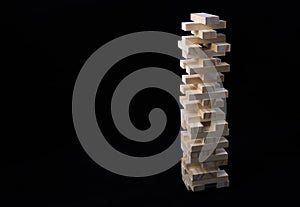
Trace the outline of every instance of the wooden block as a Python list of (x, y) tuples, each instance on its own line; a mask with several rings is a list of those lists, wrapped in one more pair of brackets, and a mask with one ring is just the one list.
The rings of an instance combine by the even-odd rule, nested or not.
[(228, 175), (225, 170), (219, 170), (217, 174), (217, 181), (218, 183), (221, 182), (229, 180), (228, 179)]
[(226, 53), (221, 52), (219, 53), (216, 52), (212, 50), (208, 49), (202, 49), (202, 51), (198, 50), (190, 50), (190, 52), (185, 52), (187, 51), (182, 50), (182, 56), (187, 59), (192, 58), (210, 58), (214, 57), (225, 56)]
[[(216, 111), (217, 110), (206, 107), (199, 107), (198, 110), (194, 111), (188, 111), (184, 109), (180, 109), (182, 110), (182, 115), (187, 124), (202, 122), (206, 122), (214, 120), (216, 120), (217, 114), (216, 116)], [(193, 117), (195, 118), (194, 121), (189, 121), (191, 120), (185, 117), (189, 117), (189, 118)], [(200, 121), (195, 121), (198, 120)]]
[(199, 74), (195, 74), (193, 75), (182, 75), (182, 82), (186, 84), (196, 84), (203, 83), (203, 82), (200, 78)]
[(187, 45), (183, 44), (183, 43), (180, 39), (178, 42), (178, 47), (182, 50), (183, 54), (182, 52), (184, 58), (206, 59), (211, 58), (214, 56), (224, 56), (225, 54), (225, 52), (219, 52), (219, 53), (209, 49), (203, 48), (202, 47), (202, 46), (197, 44)]
[(188, 188), (194, 192), (202, 191), (205, 190), (205, 185), (200, 185), (196, 186), (191, 186)]
[(187, 124), (187, 129), (190, 133), (194, 133), (196, 134), (203, 131), (203, 126), (201, 122), (193, 122), (195, 123), (191, 123)]
[(230, 145), (229, 144), (228, 140), (224, 137), (219, 138), (217, 141), (217, 139), (213, 140), (216, 142), (206, 143), (205, 144), (205, 139), (189, 139), (186, 130), (185, 133), (181, 133), (181, 142), (186, 149), (188, 149), (187, 152), (198, 152), (202, 150), (205, 145), (207, 147), (204, 147), (208, 149), (217, 148), (226, 148)]
[(220, 166), (224, 166), (228, 164), (228, 159), (213, 161), (207, 161), (199, 163), (199, 162), (188, 163), (186, 158), (188, 157), (186, 156), (185, 155), (182, 159), (182, 164), (185, 166), (190, 166), (199, 165), (204, 168), (219, 168)]
[[(228, 140), (224, 137), (216, 138), (218, 137), (213, 138), (201, 139), (189, 139), (187, 131), (182, 131), (181, 134), (181, 141), (186, 148), (188, 149), (187, 151), (191, 152), (195, 152), (203, 150), (203, 146), (207, 146), (205, 148), (209, 149), (216, 148), (226, 148), (230, 145), (229, 144)], [(208, 141), (207, 143), (207, 140), (211, 140), (213, 141)], [(214, 145), (217, 144), (217, 146)]]
[[(200, 151), (195, 151), (193, 152), (188, 150), (184, 144), (182, 142), (181, 144), (181, 148), (183, 152), (183, 156), (187, 157), (188, 164), (189, 163), (200, 163), (207, 162), (206, 160), (213, 154), (214, 154), (216, 149), (219, 149), (217, 148), (216, 147), (217, 143), (213, 144), (208, 145), (210, 146), (205, 145), (205, 147)], [(208, 161), (211, 163), (217, 161)], [(207, 148), (209, 147), (213, 147), (211, 149)], [(206, 165), (204, 166), (209, 166), (207, 165)]]
[(218, 74), (219, 77), (217, 79), (213, 80), (202, 80), (200, 74), (183, 75), (182, 76), (182, 81), (186, 84), (199, 84), (217, 82), (223, 82), (224, 80), (224, 75), (221, 73)]
[(182, 178), (183, 181), (188, 191), (189, 190), (193, 190), (190, 188), (187, 178), (188, 180), (187, 175), (183, 175)]
[(221, 21), (220, 19), (218, 24), (207, 25), (195, 22), (182, 22), (181, 28), (185, 31), (200, 30), (217, 29), (222, 29), (226, 28), (226, 21), (222, 20)]
[(193, 181), (206, 179), (217, 178), (218, 174), (218, 170), (219, 171), (221, 170), (217, 168), (207, 168), (203, 167), (200, 163), (186, 164), (184, 161), (184, 159), (181, 159), (181, 166), (184, 170), (185, 175), (187, 175), (190, 180)]
[[(212, 50), (208, 49), (203, 49), (204, 52), (207, 57), (209, 58), (221, 56), (225, 56), (225, 52), (216, 52)], [(203, 55), (200, 53), (201, 54), (197, 53), (191, 53), (189, 57), (191, 58), (195, 57), (196, 58), (203, 58)]]
[(186, 126), (186, 121), (184, 112), (181, 108), (181, 126), (183, 129), (187, 129)]
[(225, 128), (223, 129), (208, 131), (200, 132), (196, 134), (191, 134), (189, 131), (188, 134), (189, 138), (192, 139), (208, 138), (212, 138), (222, 136), (228, 136), (229, 134), (229, 129), (227, 127), (223, 127)]
[(217, 185), (216, 183), (216, 188), (230, 187), (229, 186), (229, 182), (230, 184), (229, 179), (228, 179), (225, 181), (220, 182), (222, 181), (218, 181)]
[(193, 111), (197, 110), (202, 107), (206, 107), (215, 109), (219, 107), (224, 107), (224, 100), (222, 99), (217, 99), (213, 100), (207, 99), (200, 100), (190, 101), (187, 100), (186, 96), (180, 96), (180, 102), (181, 104), (184, 108), (185, 109), (189, 111)]
[(210, 66), (202, 67), (200, 65), (196, 64), (189, 64), (189, 63), (185, 65), (186, 72), (190, 75), (195, 74), (201, 74), (217, 72), (229, 72), (230, 70), (230, 66), (229, 64), (225, 62), (221, 62), (220, 64), (214, 66)]
[[(218, 188), (229, 187), (229, 180), (227, 175), (227, 179), (225, 182), (224, 180), (221, 182), (215, 183), (197, 185), (193, 185), (188, 187), (188, 190), (190, 190), (194, 192), (203, 191), (207, 188), (211, 188), (214, 187)], [(187, 185), (189, 185), (188, 182)]]
[[(200, 67), (205, 67), (216, 66), (221, 64), (221, 59), (219, 58), (206, 58), (204, 59), (197, 59), (197, 62)], [(193, 65), (195, 63), (193, 62), (188, 62)]]
[[(201, 106), (203, 106), (211, 108), (217, 109), (217, 107), (223, 107), (224, 105), (224, 101), (221, 99), (200, 99), (202, 100), (197, 100), (199, 101)], [(187, 101), (189, 100), (186, 97)]]
[(184, 108), (185, 109), (189, 111), (196, 111), (200, 108), (207, 107), (215, 109), (216, 108), (220, 107), (224, 107), (224, 103), (223, 99), (219, 99), (213, 100), (212, 101), (208, 99), (198, 100), (192, 101), (188, 101), (186, 97), (187, 96), (180, 96), (179, 100), (181, 104)]
[(213, 92), (220, 89), (220, 84), (218, 83), (204, 83), (202, 84), (197, 84), (197, 89), (201, 91), (203, 93)]
[(191, 90), (197, 90), (198, 89), (196, 85), (192, 84), (183, 84), (185, 85), (181, 84), (180, 87), (180, 92), (184, 94), (188, 91)]
[(223, 170), (218, 170), (217, 173), (216, 177), (207, 179), (193, 180), (190, 179), (190, 177), (187, 177), (187, 182), (189, 186), (193, 186), (204, 185), (215, 183), (219, 183), (223, 182), (228, 181), (228, 174)]
[(227, 98), (228, 96), (228, 91), (226, 89), (222, 88), (218, 89), (216, 89), (216, 91), (208, 93), (202, 93), (202, 91), (198, 90), (194, 90), (186, 91), (186, 95), (189, 101), (195, 100), (208, 99), (214, 99)]
[(201, 80), (205, 83), (220, 82), (222, 81), (220, 74), (222, 73), (216, 72), (212, 72), (210, 73), (198, 73), (200, 77)]
[(190, 164), (199, 163), (210, 162), (220, 161), (224, 160), (228, 160), (228, 153), (222, 148), (217, 148), (214, 153), (207, 157), (207, 159), (201, 162), (199, 160), (199, 159), (201, 155), (202, 151), (197, 154), (199, 155), (194, 157), (188, 156), (188, 154), (184, 154), (184, 159), (185, 163)]
[[(201, 39), (199, 36), (198, 38), (198, 33), (195, 33), (195, 35), (186, 36), (182, 36), (182, 43), (186, 45), (201, 44), (205, 44), (226, 42), (226, 35), (221, 33), (217, 33), (217, 37), (212, 39)], [(195, 36), (196, 34), (197, 36)]]
[(221, 90), (220, 85), (219, 83), (215, 82), (213, 83), (209, 83), (193, 84), (182, 84), (180, 85), (180, 89), (181, 93), (186, 94), (187, 91), (194, 90), (199, 90), (203, 93), (214, 92), (220, 90)]
[(210, 49), (218, 53), (223, 52), (230, 52), (231, 48), (231, 45), (228, 43), (212, 43)]
[(178, 43), (178, 47), (182, 50), (186, 51), (188, 54), (192, 54), (196, 53), (194, 54), (202, 53), (203, 50), (201, 45), (197, 44), (186, 45), (182, 43), (182, 40), (179, 40)]
[(229, 133), (228, 124), (226, 121), (222, 120), (216, 120), (218, 121), (214, 121), (214, 123), (212, 123), (208, 130), (204, 129), (203, 128), (202, 132), (195, 133), (191, 133), (191, 131), (187, 131), (188, 136), (190, 139), (205, 138), (210, 138), (223, 136), (227, 136)]
[(207, 25), (212, 25), (219, 24), (219, 17), (215, 15), (204, 13), (192, 13), (191, 16), (191, 20), (195, 22)]
[(216, 178), (218, 173), (218, 169), (212, 168), (205, 168), (200, 165), (191, 165), (187, 166), (183, 165), (183, 166), (185, 169), (190, 180), (193, 181)]
[(195, 59), (182, 59), (184, 60), (180, 60), (180, 67), (184, 69), (185, 69), (186, 65), (189, 64), (199, 64), (199, 60)]
[[(211, 108), (218, 109), (218, 107), (224, 107), (224, 101), (221, 99), (203, 99), (201, 100), (197, 100), (199, 101), (201, 106), (203, 106)], [(187, 100), (188, 102), (188, 99)]]
[(200, 117), (204, 120), (211, 119), (211, 117), (215, 117), (215, 115), (216, 111), (214, 109), (208, 108), (201, 108), (199, 109)]
[(202, 39), (206, 39), (204, 40), (211, 39), (217, 38), (217, 32), (214, 30), (201, 30), (195, 35), (197, 36), (201, 38)]
[[(204, 115), (200, 113), (200, 110), (196, 111), (188, 111), (185, 109), (181, 109), (181, 114), (186, 125), (187, 124), (201, 122), (208, 122), (220, 120), (225, 120), (225, 114), (221, 109), (215, 108), (216, 109), (212, 109), (211, 112), (210, 116), (202, 116)], [(203, 110), (202, 108), (201, 110)]]
[[(221, 138), (219, 137), (209, 137), (205, 138), (200, 139), (206, 144), (212, 144), (219, 143), (221, 141), (222, 137)], [(223, 140), (225, 145), (226, 145), (226, 147), (222, 145), (221, 145), (218, 147), (216, 148), (224, 148), (228, 147), (229, 142), (227, 140), (226, 142), (226, 138), (224, 138), (225, 140)], [(186, 133), (187, 134), (188, 134), (187, 130)], [(193, 140), (195, 140), (194, 138)]]
[(204, 167), (218, 167), (228, 165), (228, 159), (224, 159), (226, 160), (222, 160), (216, 161), (207, 162), (199, 163)]
[(220, 65), (222, 63), (220, 58), (207, 58), (203, 59), (184, 59), (180, 60), (180, 66), (182, 69), (186, 69), (186, 65), (188, 64), (193, 65), (200, 67), (208, 67)]

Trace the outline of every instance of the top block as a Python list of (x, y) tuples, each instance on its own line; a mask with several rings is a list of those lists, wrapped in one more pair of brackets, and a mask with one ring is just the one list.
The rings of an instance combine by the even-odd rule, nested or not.
[(210, 25), (219, 24), (219, 16), (209, 14), (205, 13), (192, 13), (191, 15), (191, 19), (192, 21), (207, 25)]

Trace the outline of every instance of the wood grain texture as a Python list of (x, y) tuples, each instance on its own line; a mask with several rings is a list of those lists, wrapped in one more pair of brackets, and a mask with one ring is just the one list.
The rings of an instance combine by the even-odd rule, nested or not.
[(192, 13), (190, 17), (192, 21), (206, 25), (210, 25), (219, 24), (219, 16), (205, 13)]
[(226, 21), (222, 20), (219, 20), (219, 23), (215, 24), (207, 25), (201, 23), (195, 22), (182, 22), (181, 26), (182, 30), (186, 31), (190, 31), (195, 30), (195, 31), (200, 30), (219, 29), (223, 29), (226, 28)]

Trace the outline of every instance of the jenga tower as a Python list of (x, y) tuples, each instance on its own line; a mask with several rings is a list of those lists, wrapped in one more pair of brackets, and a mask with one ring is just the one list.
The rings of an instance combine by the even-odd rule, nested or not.
[(228, 123), (224, 120), (226, 119), (224, 107), (228, 92), (223, 86), (224, 76), (222, 72), (230, 72), (230, 65), (220, 60), (219, 56), (225, 56), (225, 53), (230, 51), (230, 44), (226, 43), (226, 39), (224, 34), (217, 33), (215, 29), (221, 29), (226, 28), (226, 21), (220, 20), (218, 16), (204, 13), (191, 13), (191, 20), (194, 22), (182, 22), (182, 29), (185, 31), (191, 31), (192, 35), (183, 37), (178, 43), (179, 48), (182, 50), (182, 54), (185, 59), (180, 61), (181, 67), (186, 70), (187, 75), (182, 75), (182, 80), (184, 84), (180, 86), (180, 90), (184, 95), (180, 97), (180, 102), (183, 107), (181, 110), (181, 125), (183, 129), (181, 132), (181, 147), (183, 151), (183, 156), (181, 165), (182, 169), (182, 178), (188, 190), (197, 191), (204, 190), (206, 186), (213, 186), (218, 188), (230, 186), (227, 173), (219, 168), (228, 164), (228, 153), (223, 149), (228, 147), (228, 141), (224, 136), (229, 135)]

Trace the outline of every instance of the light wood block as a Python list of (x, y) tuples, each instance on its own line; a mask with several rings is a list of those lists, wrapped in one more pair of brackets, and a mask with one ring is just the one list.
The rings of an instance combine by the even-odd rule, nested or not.
[(184, 60), (180, 60), (180, 67), (183, 69), (185, 69), (186, 65), (189, 64), (198, 64), (201, 62), (197, 59), (182, 59)]
[(197, 86), (198, 90), (199, 90), (203, 93), (213, 92), (221, 89), (221, 87), (220, 83), (214, 82), (216, 83), (211, 83), (197, 84)]
[(200, 78), (199, 74), (195, 74), (193, 75), (182, 75), (182, 81), (186, 84), (196, 84), (203, 83), (203, 82)]
[(198, 37), (198, 33), (194, 33), (197, 35), (182, 36), (182, 40), (183, 44), (187, 45), (200, 44), (204, 44), (217, 43), (226, 42), (226, 35), (221, 33), (217, 33), (217, 37), (212, 39), (200, 39), (202, 38)]
[(181, 84), (180, 87), (180, 92), (184, 94), (187, 92), (185, 91), (193, 90), (197, 90), (198, 88), (196, 85), (192, 84)]
[(199, 84), (217, 82), (223, 82), (224, 80), (224, 75), (221, 73), (219, 73), (219, 78), (215, 79), (217, 80), (210, 81), (206, 80), (202, 80), (200, 74), (183, 75), (182, 76), (182, 81), (186, 84)]
[(207, 162), (199, 163), (204, 167), (210, 168), (213, 167), (218, 167), (228, 165), (228, 159), (224, 159), (226, 160), (222, 160), (216, 161)]
[(222, 20), (221, 21), (220, 19), (218, 24), (207, 25), (195, 22), (182, 22), (181, 28), (185, 31), (200, 30), (218, 29), (222, 29), (226, 28), (226, 21)]
[(213, 72), (209, 73), (198, 73), (198, 76), (199, 74), (201, 80), (205, 83), (221, 82), (222, 80), (223, 77), (224, 79), (224, 75), (218, 72)]
[(231, 45), (228, 43), (213, 43), (212, 42), (211, 47), (210, 49), (218, 53), (223, 52), (230, 52), (231, 48)]
[(200, 90), (192, 90), (186, 91), (186, 95), (189, 101), (205, 99), (214, 99), (227, 98), (228, 96), (228, 91), (226, 89), (222, 88), (221, 87), (218, 91), (217, 88), (214, 92), (206, 93), (202, 93), (202, 91)]
[(208, 149), (217, 148), (227, 148), (229, 145), (229, 143), (227, 139), (223, 137), (219, 138), (220, 139), (216, 142), (208, 143), (203, 142), (206, 140), (202, 139), (195, 141), (196, 139), (193, 140), (188, 137), (187, 133), (184, 133), (184, 135), (181, 135), (181, 142), (185, 148), (186, 150), (186, 152), (198, 152), (202, 150), (205, 145), (206, 147), (204, 148)]
[(227, 179), (227, 180), (223, 182), (219, 181), (216, 185), (216, 189), (217, 188), (229, 187), (230, 183), (229, 179)]
[(200, 67), (207, 67), (220, 65), (222, 62), (220, 58), (207, 58), (201, 59), (197, 58), (199, 59), (184, 59), (180, 60), (180, 66), (182, 69), (186, 69), (186, 65), (189, 64), (194, 65)]
[[(216, 114), (217, 113), (215, 109), (213, 109), (205, 107), (201, 107), (196, 111), (188, 111), (184, 109), (181, 109), (183, 114), (182, 114), (186, 123), (188, 124), (200, 122), (206, 122), (214, 120), (220, 120), (221, 116)], [(190, 121), (190, 119), (185, 118), (187, 116), (191, 118), (191, 117), (195, 117), (195, 121)], [(219, 114), (219, 111), (218, 112)]]
[[(202, 67), (216, 66), (221, 64), (221, 59), (219, 58), (207, 58), (203, 59), (196, 59), (199, 61), (197, 61), (199, 66)], [(193, 66), (193, 62), (189, 62), (192, 64)]]
[(202, 39), (206, 39), (204, 40), (211, 39), (217, 38), (217, 32), (214, 30), (202, 30), (198, 31), (198, 32), (196, 36), (200, 37)]
[(201, 122), (197, 122), (193, 123), (187, 124), (187, 131), (189, 131), (191, 133), (196, 134), (203, 131), (203, 126)]
[(205, 168), (200, 165), (192, 165), (186, 166), (182, 161), (182, 167), (184, 168), (187, 173), (186, 173), (191, 181), (195, 181), (199, 180), (208, 179), (216, 178), (218, 173), (219, 169), (211, 168)]
[(202, 46), (197, 44), (189, 45), (187, 45), (183, 44), (181, 40), (178, 41), (178, 46), (183, 52), (183, 57), (186, 58), (204, 59), (212, 58), (214, 56), (224, 56), (225, 54), (225, 52), (219, 52), (219, 53), (212, 50), (206, 48), (202, 48)]
[(212, 50), (208, 49), (203, 49), (200, 53), (199, 50), (195, 51), (196, 50), (193, 50), (189, 53), (183, 50), (182, 51), (182, 56), (187, 59), (192, 58), (210, 58), (214, 57), (225, 56), (226, 53), (221, 52), (219, 53), (216, 52)]
[(225, 120), (225, 113), (219, 108), (214, 108), (216, 109), (212, 109), (212, 112), (210, 117), (204, 116), (200, 112), (200, 110), (194, 111), (189, 111), (185, 109), (181, 109), (181, 114), (183, 117), (183, 119), (186, 123), (187, 124), (201, 122), (201, 123), (206, 122), (217, 121), (221, 120)]
[(197, 64), (189, 64), (189, 63), (185, 65), (186, 72), (190, 75), (195, 74), (203, 74), (207, 73), (222, 72), (230, 72), (230, 66), (229, 64), (225, 62), (221, 62), (220, 64), (213, 66), (208, 66), (204, 67), (200, 66)]
[(199, 108), (207, 107), (215, 109), (219, 107), (224, 107), (224, 103), (223, 99), (217, 99), (213, 100), (207, 99), (191, 101), (188, 101), (187, 97), (185, 96), (180, 96), (179, 100), (181, 104), (184, 108), (185, 109), (189, 111), (195, 111), (199, 110)]
[(216, 137), (225, 136), (229, 135), (228, 123), (226, 121), (222, 120), (215, 121), (220, 123), (218, 123), (212, 124), (209, 129), (210, 130), (202, 130), (202, 132), (194, 133), (189, 132), (191, 131), (187, 131), (188, 136), (190, 139), (205, 138), (211, 138)]
[(181, 93), (186, 94), (187, 91), (194, 90), (199, 90), (203, 93), (214, 92), (222, 89), (219, 83), (215, 82), (212, 83), (208, 83), (196, 84), (182, 84), (180, 85), (180, 89)]
[(195, 22), (207, 25), (212, 25), (219, 24), (219, 18), (218, 16), (205, 13), (192, 13), (191, 16), (191, 20)]
[[(213, 153), (209, 156), (207, 158), (204, 162), (213, 162), (217, 161), (228, 160), (228, 153), (223, 148), (220, 148), (216, 149), (214, 153)], [(199, 161), (199, 157), (201, 156), (200, 154), (202, 151), (199, 154), (198, 152), (198, 156), (193, 157), (189, 156), (186, 154), (184, 154), (184, 159), (185, 163), (189, 164), (198, 163), (202, 163), (200, 162)]]
[(179, 110), (181, 111), (181, 127), (186, 130), (187, 129), (186, 125), (186, 121), (183, 109)]
[(218, 170), (216, 176), (212, 178), (196, 180), (192, 180), (188, 175), (187, 178), (187, 182), (190, 187), (194, 187), (200, 185), (205, 185), (215, 183), (219, 183), (223, 182), (228, 181), (228, 174), (223, 170)]

